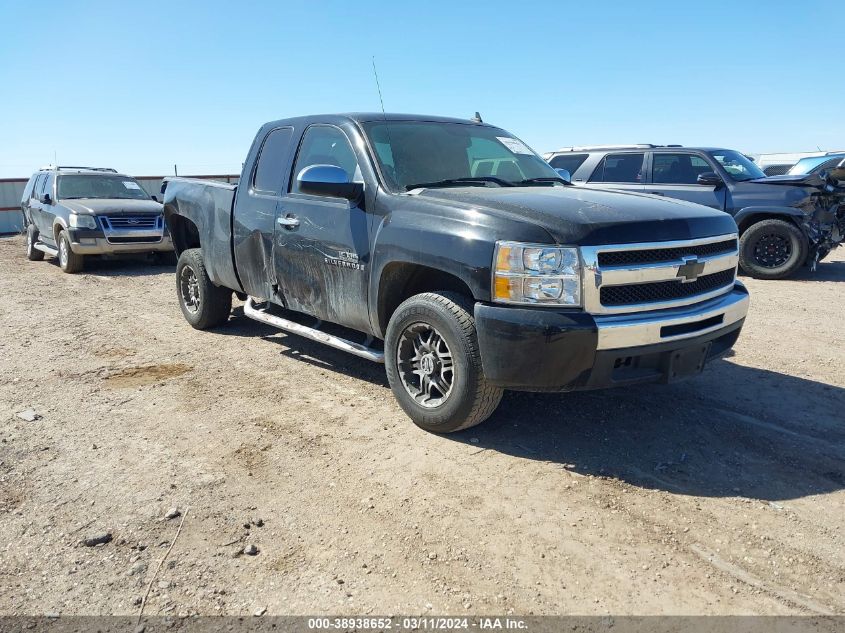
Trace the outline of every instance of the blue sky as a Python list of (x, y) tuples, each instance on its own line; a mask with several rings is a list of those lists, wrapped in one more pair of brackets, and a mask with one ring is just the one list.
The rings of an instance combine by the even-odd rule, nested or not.
[(387, 111), (470, 117), (478, 109), (485, 120), (510, 130), (540, 152), (567, 145), (642, 142), (727, 146), (751, 153), (845, 148), (845, 88), (841, 68), (845, 14), (836, 1), (784, 2), (576, 2), (268, 2), (133, 2), (0, 0), (0, 23), (5, 27), (0, 43), (0, 177), (24, 176), (56, 156), (61, 164), (108, 165), (138, 175), (170, 173), (175, 162), (181, 173), (237, 172), (256, 129), (267, 120), (319, 112), (370, 111), (380, 108), (370, 60), (375, 55)]

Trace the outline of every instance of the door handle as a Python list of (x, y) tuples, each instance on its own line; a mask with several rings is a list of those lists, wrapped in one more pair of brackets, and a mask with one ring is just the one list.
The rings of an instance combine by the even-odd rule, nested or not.
[(299, 226), (300, 222), (296, 217), (288, 215), (288, 216), (278, 218), (277, 222), (279, 225), (289, 229)]
[(655, 195), (664, 196), (665, 194), (661, 192), (657, 191), (652, 191), (648, 193)]

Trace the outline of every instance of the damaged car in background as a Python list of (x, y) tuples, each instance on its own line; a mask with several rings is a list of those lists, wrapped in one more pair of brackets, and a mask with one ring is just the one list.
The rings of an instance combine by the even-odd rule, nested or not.
[(817, 263), (842, 241), (845, 210), (845, 190), (842, 179), (842, 161), (824, 171), (807, 174), (766, 177), (757, 165), (738, 151), (721, 148), (699, 148), (643, 144), (622, 146), (569, 147), (544, 155), (551, 165), (577, 186), (620, 190), (686, 200), (721, 210), (733, 216), (741, 235), (739, 262), (744, 273), (759, 279), (779, 279), (794, 275), (803, 265), (815, 271)]
[(795, 218), (809, 242), (808, 262), (812, 270), (816, 270), (816, 264), (827, 256), (831, 250), (845, 241), (845, 158), (841, 158), (838, 163), (827, 169), (802, 175), (771, 176), (766, 179), (770, 184), (777, 184), (805, 190), (806, 195), (796, 207), (804, 214)]

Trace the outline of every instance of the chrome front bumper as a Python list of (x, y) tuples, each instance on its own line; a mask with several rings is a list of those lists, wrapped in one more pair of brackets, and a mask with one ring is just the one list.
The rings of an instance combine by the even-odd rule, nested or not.
[(627, 314), (594, 316), (598, 329), (598, 350), (621, 349), (677, 341), (696, 337), (723, 329), (744, 319), (748, 311), (749, 296), (741, 282), (737, 281), (733, 290), (729, 293), (694, 305), (651, 312)]

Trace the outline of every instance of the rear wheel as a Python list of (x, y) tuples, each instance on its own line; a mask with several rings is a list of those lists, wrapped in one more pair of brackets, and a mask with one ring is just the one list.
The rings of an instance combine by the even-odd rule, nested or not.
[(415, 424), (428, 431), (442, 433), (458, 431), (481, 423), (491, 415), (501, 400), (502, 390), (487, 383), (482, 367), (471, 301), (457, 293), (423, 293), (410, 298), (399, 306), (389, 322), (385, 343), (385, 361), (388, 380), (396, 399)]
[(79, 272), (83, 269), (84, 263), (83, 255), (75, 254), (72, 250), (69, 236), (65, 230), (61, 230), (58, 237), (59, 263), (61, 269), (65, 272), (71, 274)]
[(747, 274), (758, 279), (781, 279), (794, 274), (807, 258), (808, 244), (806, 237), (795, 225), (787, 221), (775, 219), (767, 219), (753, 224), (743, 234), (740, 240), (740, 265)]
[(27, 259), (31, 261), (41, 261), (44, 257), (44, 252), (34, 248), (38, 240), (38, 233), (34, 225), (30, 224), (27, 228), (26, 247), (26, 251)]
[(182, 312), (185, 318), (194, 328), (202, 330), (215, 327), (227, 321), (231, 312), (232, 296), (231, 290), (214, 285), (209, 278), (202, 257), (201, 249), (195, 248), (184, 251), (179, 258), (176, 271), (177, 294)]

